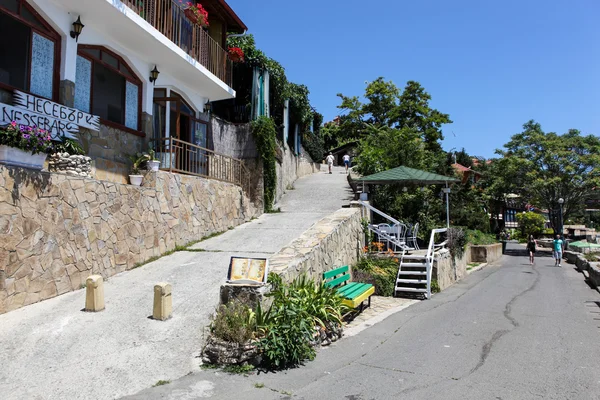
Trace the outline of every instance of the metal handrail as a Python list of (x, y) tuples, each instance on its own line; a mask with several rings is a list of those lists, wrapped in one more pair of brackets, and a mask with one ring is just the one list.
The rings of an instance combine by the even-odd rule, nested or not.
[(431, 298), (431, 280), (433, 261), (434, 257), (434, 253), (441, 248), (445, 247), (447, 240), (444, 241), (438, 244), (435, 244), (435, 235), (439, 233), (443, 233), (448, 231), (448, 228), (440, 228), (436, 229), (432, 229), (427, 253), (426, 257), (427, 273), (427, 299)]
[(185, 7), (181, 2), (174, 0), (119, 0), (188, 54), (229, 86), (232, 87), (232, 71), (233, 65), (226, 51), (199, 25), (191, 22), (185, 15)]
[(155, 139), (151, 141), (151, 146), (155, 152), (157, 158), (160, 162), (160, 170), (205, 177), (232, 183), (240, 186), (247, 191), (249, 190), (249, 173), (241, 160), (221, 154), (200, 146), (176, 138), (167, 137), (159, 139)]

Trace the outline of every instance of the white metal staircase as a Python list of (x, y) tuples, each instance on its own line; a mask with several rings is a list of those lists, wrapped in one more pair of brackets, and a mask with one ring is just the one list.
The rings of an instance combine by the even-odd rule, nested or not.
[(431, 299), (431, 279), (434, 256), (435, 252), (446, 246), (446, 240), (436, 243), (436, 235), (447, 232), (447, 228), (441, 229), (434, 229), (431, 233), (428, 249), (426, 254), (411, 254), (407, 253), (408, 248), (404, 250), (401, 258), (395, 286), (395, 295), (411, 293), (412, 294), (423, 294), (426, 299)]

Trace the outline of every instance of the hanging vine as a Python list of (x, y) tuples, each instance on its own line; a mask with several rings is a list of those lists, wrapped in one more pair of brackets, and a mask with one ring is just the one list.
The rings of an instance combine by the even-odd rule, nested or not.
[(251, 127), (260, 157), (263, 163), (264, 189), (264, 195), (265, 211), (268, 212), (272, 211), (273, 204), (275, 196), (277, 179), (276, 172), (276, 132), (274, 120), (265, 116), (260, 116), (257, 120), (252, 122)]

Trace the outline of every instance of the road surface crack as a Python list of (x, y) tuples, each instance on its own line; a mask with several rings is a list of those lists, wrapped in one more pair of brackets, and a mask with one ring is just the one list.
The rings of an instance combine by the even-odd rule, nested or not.
[(499, 330), (495, 332), (490, 340), (483, 345), (480, 355), (480, 359), (478, 363), (465, 377), (469, 376), (475, 372), (484, 365), (494, 344), (507, 333), (511, 332), (519, 326), (519, 324), (515, 318), (511, 315), (513, 303), (522, 296), (536, 288), (540, 280), (540, 274), (533, 266), (533, 269), (536, 275), (536, 278), (532, 285), (523, 291), (514, 296), (506, 305), (503, 314), (506, 319), (510, 322), (513, 327), (511, 330)]

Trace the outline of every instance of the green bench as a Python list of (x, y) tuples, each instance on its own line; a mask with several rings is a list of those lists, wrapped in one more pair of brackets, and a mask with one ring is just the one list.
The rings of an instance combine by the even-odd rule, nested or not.
[(348, 306), (354, 309), (362, 305), (365, 300), (368, 299), (368, 306), (370, 306), (371, 297), (374, 293), (375, 289), (373, 285), (371, 284), (355, 282), (350, 282), (351, 278), (348, 265), (339, 268), (323, 273), (323, 281), (325, 286), (329, 288), (334, 288), (344, 299), (343, 303)]

